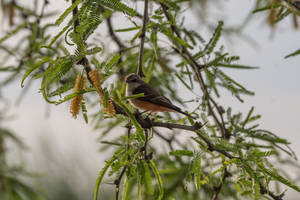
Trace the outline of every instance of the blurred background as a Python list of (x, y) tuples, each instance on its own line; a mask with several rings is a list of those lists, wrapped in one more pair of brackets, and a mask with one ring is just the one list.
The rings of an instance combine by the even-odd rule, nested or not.
[[(245, 103), (241, 103), (234, 99), (230, 94), (224, 93), (219, 101), (224, 105), (230, 105), (236, 111), (246, 112), (254, 105), (256, 113), (262, 114), (261, 127), (274, 132), (279, 136), (289, 140), (293, 149), (298, 157), (300, 156), (300, 125), (299, 121), (300, 107), (300, 81), (299, 77), (300, 71), (300, 56), (284, 59), (285, 56), (299, 48), (300, 40), (300, 30), (293, 28), (293, 19), (287, 18), (272, 28), (266, 24), (267, 16), (263, 13), (259, 13), (253, 16), (244, 29), (238, 34), (226, 34), (226, 29), (243, 23), (253, 7), (254, 1), (227, 0), (221, 3), (217, 0), (207, 5), (208, 12), (205, 20), (194, 20), (197, 16), (201, 17), (200, 10), (196, 9), (186, 13), (186, 26), (191, 27), (205, 37), (211, 35), (212, 29), (220, 19), (225, 22), (225, 32), (222, 37), (222, 42), (230, 53), (241, 56), (241, 64), (261, 67), (257, 70), (243, 71), (233, 71), (231, 75), (239, 82), (244, 84), (247, 88), (255, 92), (255, 97), (244, 97)], [(22, 92), (19, 82), (15, 82), (1, 91), (2, 100), (0, 106), (9, 110), (9, 116), (3, 121), (1, 125), (13, 131), (23, 140), (27, 148), (23, 149), (16, 148), (13, 143), (6, 144), (9, 153), (8, 163), (24, 163), (28, 172), (34, 172), (33, 176), (38, 177), (27, 180), (45, 193), (52, 200), (74, 199), (92, 199), (94, 185), (99, 171), (103, 166), (104, 161), (110, 155), (98, 152), (101, 145), (97, 139), (100, 135), (99, 130), (94, 131), (92, 126), (88, 124), (80, 117), (76, 120), (72, 118), (68, 108), (65, 104), (56, 106), (46, 104), (39, 91), (40, 84), (34, 83), (19, 104), (17, 100)], [(67, 7), (69, 2), (49, 0), (50, 4), (46, 9), (47, 12), (63, 10)], [(0, 27), (1, 37), (8, 29), (7, 22), (0, 15)], [(290, 189), (286, 192), (286, 199), (297, 200), (299, 195)], [(23, 0), (24, 4), (31, 6), (32, 0)], [(113, 185), (108, 184), (101, 190), (105, 190)], [(114, 23), (128, 23), (114, 19)], [(5, 74), (1, 74), (0, 79), (5, 78)], [(136, 9), (140, 8), (138, 3)], [(183, 87), (179, 85), (179, 89)]]

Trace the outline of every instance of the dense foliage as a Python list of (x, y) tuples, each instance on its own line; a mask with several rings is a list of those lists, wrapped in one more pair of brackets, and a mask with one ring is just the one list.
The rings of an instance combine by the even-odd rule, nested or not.
[[(274, 168), (280, 164), (284, 166), (293, 165), (296, 157), (289, 147), (290, 142), (259, 126), (260, 115), (255, 112), (253, 107), (246, 113), (234, 113), (229, 105), (221, 105), (220, 91), (226, 91), (243, 103), (243, 95), (255, 95), (228, 75), (227, 70), (251, 70), (255, 67), (239, 64), (239, 56), (230, 54), (220, 42), (224, 21), (214, 25), (214, 30), (209, 38), (202, 37), (197, 31), (185, 26), (184, 14), (194, 9), (203, 9), (211, 2), (195, 0), (156, 0), (148, 1), (88, 0), (73, 0), (65, 10), (56, 17), (55, 24), (47, 19), (57, 14), (44, 12), (47, 5), (53, 2), (46, 0), (35, 1), (35, 8), (30, 8), (17, 1), (2, 2), (12, 29), (0, 38), (1, 62), (0, 71), (10, 73), (5, 80), (0, 80), (0, 87), (19, 82), (24, 90), (33, 82), (41, 81), (40, 91), (47, 103), (56, 105), (71, 102), (71, 114), (76, 118), (80, 109), (84, 120), (102, 131), (101, 139), (103, 151), (111, 150), (112, 154), (100, 171), (95, 188), (95, 199), (102, 199), (98, 189), (106, 178), (116, 184), (115, 198), (134, 199), (283, 199), (285, 188), (300, 190), (283, 170)], [(188, 111), (195, 119), (176, 114), (162, 113), (151, 116), (139, 113), (128, 103), (127, 99), (142, 97), (143, 93), (125, 98), (125, 88), (124, 77), (130, 73), (137, 73), (177, 105), (189, 105)], [(250, 16), (258, 12), (268, 12), (268, 25), (273, 26), (284, 18), (292, 16), (297, 27), (297, 18), (300, 13), (300, 2), (290, 0), (257, 0), (256, 5)], [(6, 164), (1, 158), (0, 169), (0, 191), (5, 195), (12, 195), (13, 199), (21, 199), (20, 193), (5, 186), (7, 182), (6, 173), (2, 172)], [(297, 56), (300, 51), (291, 50), (286, 57)], [(119, 136), (112, 137), (115, 127), (122, 132)], [(177, 85), (182, 84), (185, 90), (178, 94)], [(10, 132), (0, 130), (0, 139)], [(111, 42), (107, 41), (106, 33), (110, 36)], [(26, 187), (27, 194), (31, 189)]]

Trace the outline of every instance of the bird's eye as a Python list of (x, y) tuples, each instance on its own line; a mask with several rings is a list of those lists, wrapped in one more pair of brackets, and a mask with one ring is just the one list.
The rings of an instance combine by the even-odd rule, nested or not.
[(137, 80), (138, 79), (135, 78), (131, 79), (131, 82), (136, 82)]

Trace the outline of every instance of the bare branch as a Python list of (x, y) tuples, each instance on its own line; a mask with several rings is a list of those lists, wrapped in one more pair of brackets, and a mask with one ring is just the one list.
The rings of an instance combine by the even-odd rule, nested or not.
[(122, 170), (118, 178), (118, 179), (115, 180), (114, 183), (116, 187), (115, 190), (115, 200), (118, 200), (119, 198), (120, 184), (120, 183), (125, 172), (127, 168), (127, 166), (125, 165)]
[(143, 24), (141, 33), (140, 38), (141, 39), (140, 48), (139, 58), (138, 69), (137, 74), (141, 77), (145, 77), (145, 76), (142, 69), (143, 65), (143, 58), (144, 46), (146, 31), (146, 27), (148, 20), (148, 0), (144, 0), (144, 9)]

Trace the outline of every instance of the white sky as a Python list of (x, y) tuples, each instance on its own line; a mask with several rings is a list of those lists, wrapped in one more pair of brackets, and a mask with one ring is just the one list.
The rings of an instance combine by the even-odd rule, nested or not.
[[(276, 29), (275, 35), (273, 34), (263, 21), (260, 14), (257, 16), (243, 32), (255, 39), (260, 47), (254, 48), (240, 38), (235, 40), (234, 45), (223, 41), (225, 45), (232, 53), (241, 57), (240, 63), (255, 66), (260, 66), (260, 70), (246, 71), (232, 71), (231, 75), (239, 82), (257, 94), (253, 97), (244, 98), (246, 103), (241, 104), (228, 94), (223, 97), (218, 101), (224, 106), (228, 105), (233, 107), (235, 111), (241, 111), (246, 112), (252, 105), (255, 106), (256, 113), (262, 114), (261, 127), (265, 129), (270, 130), (292, 142), (291, 146), (300, 158), (300, 136), (299, 132), (300, 128), (299, 118), (300, 110), (300, 81), (299, 77), (300, 71), (300, 56), (287, 59), (284, 59), (284, 56), (300, 48), (300, 31), (292, 29), (292, 24), (290, 18), (284, 20)], [(96, 140), (99, 133), (92, 131), (90, 126), (86, 125), (80, 116), (77, 120), (71, 119), (67, 105), (51, 106), (50, 118), (45, 118), (45, 113), (47, 112), (46, 105), (42, 97), (38, 92), (39, 84), (34, 84), (19, 107), (12, 109), (11, 113), (14, 113), (18, 118), (5, 124), (19, 135), (31, 149), (29, 158), (33, 161), (40, 155), (40, 147), (37, 142), (41, 135), (46, 135), (49, 140), (49, 146), (52, 144), (54, 149), (58, 149), (61, 154), (62, 161), (66, 159), (70, 153), (75, 153), (81, 163), (85, 163), (87, 167), (87, 171), (91, 170), (91, 177), (96, 177), (98, 171), (102, 166), (101, 162), (109, 156), (97, 153), (99, 145)], [(226, 16), (222, 17), (225, 22), (225, 26), (231, 24), (236, 24), (242, 20), (249, 11), (254, 1), (227, 0), (223, 5)], [(16, 82), (16, 85), (12, 85), (2, 93), (8, 99), (13, 102), (21, 91), (20, 84)], [(50, 0), (50, 5), (53, 8), (65, 8), (63, 1), (56, 1)], [(201, 25), (191, 20), (186, 26), (199, 27), (199, 32), (207, 36), (207, 30), (201, 30)], [(212, 18), (210, 21), (215, 21), (215, 25), (219, 19)], [(293, 193), (290, 188), (287, 193), (290, 195)], [(286, 199), (293, 199), (291, 195)]]

